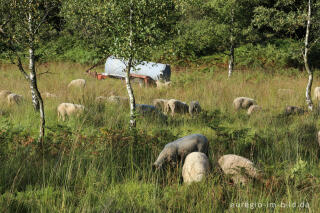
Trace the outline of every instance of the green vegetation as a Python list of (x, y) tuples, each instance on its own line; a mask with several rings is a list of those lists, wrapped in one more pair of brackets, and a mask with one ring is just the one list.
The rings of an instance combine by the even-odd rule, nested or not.
[[(279, 0), (274, 1), (222, 0), (149, 0), (98, 0), (10, 1), (0, 0), (0, 90), (7, 90), (23, 95), (24, 101), (19, 105), (10, 106), (0, 99), (0, 212), (253, 212), (320, 212), (320, 152), (317, 135), (320, 128), (318, 104), (316, 99), (314, 109), (301, 115), (284, 116), (284, 106), (305, 106), (307, 77), (307, 70), (311, 78), (314, 74), (313, 86), (319, 86), (320, 50), (320, 2), (316, 0), (311, 1)], [(133, 131), (128, 123), (130, 117), (128, 104), (96, 103), (95, 97), (115, 95), (128, 96), (123, 80), (111, 79), (99, 81), (84, 74), (85, 70), (109, 55), (115, 55), (132, 60), (148, 60), (172, 64), (171, 88), (163, 89), (148, 87), (142, 88), (132, 82), (136, 104), (151, 104), (154, 98), (176, 99), (187, 102), (195, 100), (200, 102), (203, 111), (199, 116), (178, 115), (167, 120), (131, 113), (131, 119), (136, 115), (137, 125)], [(209, 158), (212, 168), (206, 181), (187, 186), (182, 183), (181, 165), (161, 171), (152, 169), (152, 165), (165, 144), (191, 133), (199, 133), (208, 137), (210, 145)], [(224, 154), (237, 154), (252, 160), (263, 173), (263, 180), (253, 180), (247, 185), (236, 185), (218, 168), (217, 161)], [(48, 92), (58, 96), (54, 98), (43, 98), (46, 120), (43, 143), (37, 142), (39, 121), (31, 100), (40, 95), (30, 94), (30, 86), (37, 86), (41, 94)], [(262, 108), (262, 112), (248, 116), (246, 111), (235, 112), (231, 102), (240, 95), (254, 98)], [(62, 102), (76, 103), (85, 105), (85, 113), (78, 117), (71, 117), (65, 121), (58, 120), (57, 107)], [(83, 92), (66, 88), (70, 80), (84, 78), (87, 84)], [(25, 82), (27, 61), (31, 64), (30, 73), (37, 77), (38, 82)], [(277, 89), (291, 89), (293, 93), (279, 94)], [(234, 63), (234, 71), (231, 78), (227, 79), (227, 69), (232, 70)], [(103, 72), (104, 67), (96, 67), (96, 72)], [(309, 84), (311, 90), (312, 77)]]
[[(308, 202), (311, 211), (315, 212), (319, 211), (319, 151), (316, 134), (320, 124), (316, 113), (310, 113), (300, 116), (283, 117), (282, 113), (286, 104), (304, 105), (303, 90), (305, 82), (301, 75), (289, 76), (252, 71), (248, 72), (238, 71), (231, 80), (226, 79), (223, 69), (213, 67), (211, 72), (203, 71), (203, 68), (189, 67), (183, 72), (174, 72), (182, 67), (174, 68), (172, 79), (173, 86), (169, 90), (153, 88), (142, 88), (134, 84), (137, 102), (150, 104), (154, 98), (177, 98), (184, 101), (199, 100), (205, 110), (200, 116), (193, 118), (187, 115), (169, 118), (167, 122), (138, 116), (136, 136), (128, 128), (128, 107), (111, 104), (96, 104), (94, 100), (96, 96), (110, 94), (125, 95), (126, 91), (122, 81), (113, 79), (98, 81), (92, 78), (82, 76), (83, 66), (75, 64), (57, 63), (38, 67), (40, 72), (49, 69), (53, 74), (40, 75), (39, 86), (42, 92), (46, 91), (59, 95), (56, 99), (44, 99), (48, 123), (44, 147), (36, 142), (37, 132), (37, 118), (29, 101), (28, 86), (20, 75), (17, 79), (16, 68), (8, 65), (1, 65), (1, 79), (6, 79), (2, 87), (23, 95), (26, 99), (22, 106), (9, 107), (1, 104), (0, 131), (1, 180), (0, 185), (1, 194), (0, 201), (1, 211), (14, 212), (160, 212), (168, 211), (173, 212), (221, 212), (227, 209), (231, 212), (252, 211), (246, 208), (231, 208), (232, 203), (294, 203)], [(166, 171), (152, 171), (152, 164), (165, 144), (190, 133), (200, 133), (206, 135), (210, 142), (210, 151), (209, 158), (212, 165), (212, 172), (206, 181), (188, 186), (181, 184), (181, 168), (173, 168)], [(230, 152), (246, 157), (255, 162), (265, 175), (265, 182), (253, 182), (246, 186), (233, 185), (227, 177), (223, 176), (216, 163), (219, 157)], [(232, 99), (240, 94), (255, 98), (265, 111), (259, 114), (248, 117), (245, 111), (237, 113), (232, 109)], [(79, 118), (71, 118), (65, 122), (58, 121), (56, 109), (58, 104), (65, 101), (85, 104), (87, 112)], [(87, 82), (84, 98), (75, 91), (66, 91), (66, 86), (70, 80), (80, 76), (85, 77)], [(294, 95), (286, 97), (278, 97), (277, 92), (279, 88), (294, 89)], [(256, 212), (272, 212), (272, 208), (256, 208)], [(309, 209), (282, 209), (278, 207), (276, 211), (296, 211)]]

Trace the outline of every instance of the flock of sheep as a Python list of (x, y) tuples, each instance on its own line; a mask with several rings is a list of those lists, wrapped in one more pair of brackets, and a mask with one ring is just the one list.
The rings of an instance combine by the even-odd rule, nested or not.
[[(167, 144), (162, 150), (154, 164), (155, 168), (160, 169), (168, 165), (173, 166), (180, 162), (183, 162), (182, 176), (185, 183), (198, 182), (204, 179), (210, 173), (210, 166), (208, 158), (209, 143), (206, 137), (200, 134), (192, 134)], [(136, 104), (136, 110), (143, 115), (150, 114), (158, 114), (162, 116), (180, 114), (188, 114), (193, 115), (201, 112), (201, 107), (198, 101), (193, 101), (188, 104), (184, 102), (174, 99), (153, 99), (153, 105), (141, 104)], [(250, 178), (260, 179), (261, 174), (251, 161), (238, 155), (228, 154), (221, 157), (218, 161), (219, 166), (226, 175), (230, 175), (234, 183), (239, 183), (246, 184)], [(61, 103), (57, 108), (58, 118), (64, 120), (68, 117), (74, 115), (78, 115), (84, 112), (85, 108), (83, 105), (70, 103)], [(246, 109), (248, 116), (263, 109), (258, 105), (254, 99), (246, 97), (238, 97), (233, 101), (233, 105), (236, 110)], [(0, 101), (7, 101), (8, 105), (19, 104), (23, 100), (22, 96), (3, 89), (0, 93)], [(109, 97), (99, 96), (94, 100), (99, 103), (104, 102), (110, 102), (128, 104), (129, 102), (128, 97), (115, 96), (113, 95)], [(77, 79), (72, 81), (68, 84), (68, 88), (75, 87), (83, 90), (87, 82), (83, 79)], [(286, 115), (303, 113), (304, 109), (294, 106), (287, 106), (285, 110)], [(314, 91), (314, 95), (317, 100), (320, 100), (320, 87), (316, 87)], [(291, 93), (292, 91), (288, 89), (280, 89), (277, 93)], [(44, 96), (48, 98), (55, 98), (56, 94), (44, 93)], [(158, 87), (165, 87), (170, 84), (160, 83)], [(320, 131), (317, 136), (320, 140)]]

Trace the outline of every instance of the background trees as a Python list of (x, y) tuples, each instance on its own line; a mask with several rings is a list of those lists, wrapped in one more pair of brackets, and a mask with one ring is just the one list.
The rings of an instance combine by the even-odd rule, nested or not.
[[(156, 47), (164, 42), (171, 30), (170, 25), (170, 18), (175, 9), (173, 1), (161, 0), (132, 0), (128, 1), (124, 0), (96, 1), (87, 1), (69, 0), (64, 5), (63, 12), (70, 24), (80, 29), (80, 34), (97, 53), (104, 57), (111, 54), (121, 58), (126, 65), (126, 86), (130, 101), (130, 127), (136, 127), (135, 112), (135, 100), (133, 91), (130, 82), (130, 70), (135, 69), (135, 66), (144, 60), (150, 59), (150, 54)], [(81, 24), (77, 25), (79, 19)]]

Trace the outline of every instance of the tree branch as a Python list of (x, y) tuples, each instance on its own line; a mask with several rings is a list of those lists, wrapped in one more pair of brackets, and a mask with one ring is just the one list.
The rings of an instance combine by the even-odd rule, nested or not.
[(24, 76), (27, 80), (31, 80), (30, 79), (28, 75), (25, 71), (22, 65), (21, 59), (17, 54), (18, 66), (19, 70)]

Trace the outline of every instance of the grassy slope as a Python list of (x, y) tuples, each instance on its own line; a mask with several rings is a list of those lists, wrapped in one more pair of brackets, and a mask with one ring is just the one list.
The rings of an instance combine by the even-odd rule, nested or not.
[[(33, 139), (37, 135), (38, 118), (29, 104), (30, 97), (28, 86), (16, 68), (8, 65), (0, 65), (1, 90), (7, 89), (24, 96), (27, 101), (20, 106), (8, 108), (5, 104), (1, 105), (0, 129), (1, 190), (0, 208), (14, 212), (30, 211), (35, 212), (71, 212), (132, 211), (139, 212), (187, 211), (214, 212), (226, 210), (233, 212), (249, 212), (251, 208), (228, 208), (234, 203), (244, 202), (255, 203), (288, 203), (308, 201), (313, 212), (319, 212), (319, 149), (316, 140), (316, 131), (319, 126), (318, 116), (314, 114), (284, 118), (279, 115), (286, 105), (305, 105), (304, 90), (306, 83), (306, 75), (302, 74), (294, 77), (250, 71), (235, 72), (233, 78), (228, 80), (225, 71), (215, 68), (203, 73), (200, 68), (192, 67), (172, 74), (173, 86), (167, 90), (134, 87), (137, 103), (151, 104), (154, 98), (173, 98), (189, 102), (197, 99), (207, 112), (196, 118), (185, 116), (170, 117), (167, 125), (156, 119), (139, 118), (138, 127), (138, 138), (135, 143), (131, 133), (127, 131), (128, 113), (127, 107), (108, 104), (104, 106), (99, 106), (93, 102), (96, 96), (113, 94), (127, 96), (123, 81), (112, 79), (98, 81), (83, 74), (85, 67), (76, 64), (54, 63), (39, 67), (40, 72), (50, 70), (51, 74), (39, 76), (39, 87), (42, 92), (50, 92), (58, 95), (57, 99), (45, 99), (48, 129), (47, 134), (47, 143), (44, 148), (37, 146)], [(152, 171), (151, 166), (164, 144), (174, 139), (192, 133), (200, 133), (206, 135), (210, 141), (211, 153), (209, 157), (213, 165), (213, 171), (207, 181), (189, 186), (181, 185), (180, 168), (170, 170), (166, 173)], [(215, 163), (218, 157), (229, 153), (235, 153), (253, 160), (266, 175), (264, 183), (253, 182), (247, 186), (233, 186), (227, 178), (222, 176)], [(65, 123), (57, 121), (56, 108), (60, 102), (83, 103), (87, 108), (87, 113), (78, 119), (71, 119)], [(249, 118), (244, 112), (236, 113), (232, 108), (232, 100), (239, 95), (255, 98), (265, 111)], [(76, 78), (86, 78), (87, 85), (83, 96), (80, 92), (67, 90), (68, 82)], [(213, 122), (220, 122), (220, 127), (225, 127), (224, 136), (219, 135), (209, 127)], [(292, 89), (295, 94), (278, 97), (277, 90), (281, 88)], [(276, 212), (298, 211), (298, 208), (287, 209), (277, 207)], [(272, 208), (254, 208), (261, 212), (272, 211)], [(316, 78), (314, 85), (320, 85)]]

